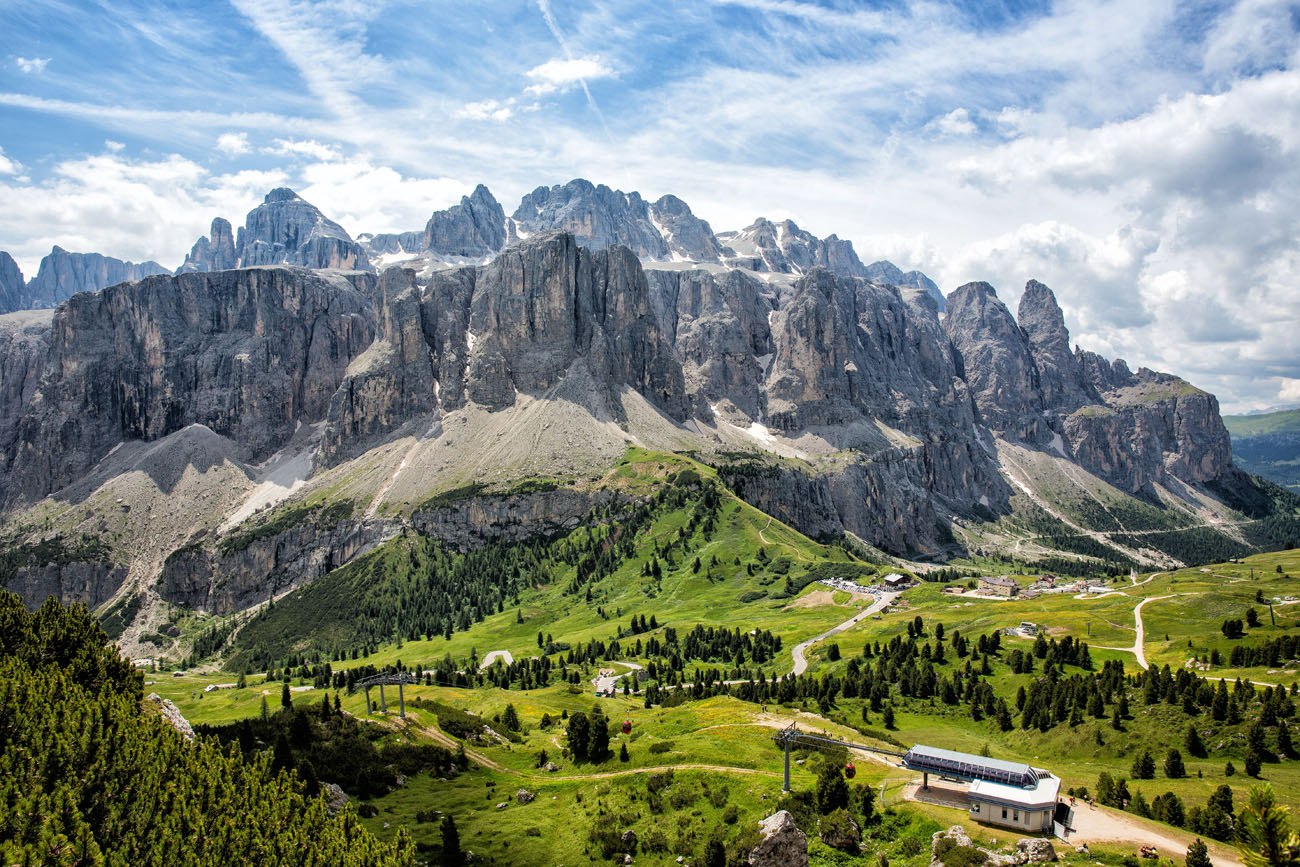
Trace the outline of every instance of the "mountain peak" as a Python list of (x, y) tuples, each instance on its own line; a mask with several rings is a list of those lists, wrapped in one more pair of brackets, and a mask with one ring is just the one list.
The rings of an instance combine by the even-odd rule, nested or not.
[(263, 204), (270, 204), (300, 200), (302, 199), (296, 192), (289, 188), (285, 187), (273, 188), (264, 198)]

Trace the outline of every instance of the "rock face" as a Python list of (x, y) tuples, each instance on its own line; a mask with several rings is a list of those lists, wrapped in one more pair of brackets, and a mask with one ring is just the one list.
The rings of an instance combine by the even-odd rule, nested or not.
[(50, 324), (53, 317), (53, 311), (24, 311), (0, 316), (0, 408), (0, 445), (9, 450), (15, 443), (20, 422), (37, 390), (43, 371), (50, 340)]
[(460, 203), (446, 210), (433, 213), (426, 225), (423, 236), (423, 249), (440, 255), (473, 258), (485, 257), (499, 252), (507, 243), (505, 211), (486, 187), (480, 183), (469, 197), (462, 197)]
[(8, 252), (0, 251), (0, 314), (22, 309), (26, 306), (26, 284), (20, 268)]
[(288, 264), (317, 269), (366, 269), (370, 267), (365, 252), (340, 225), (330, 220), (318, 209), (287, 188), (277, 188), (268, 193), (261, 205), (249, 212), (244, 225), (239, 231), (236, 246), (240, 268), (265, 265)]
[(751, 420), (765, 417), (767, 400), (762, 385), (775, 350), (768, 318), (775, 308), (775, 299), (763, 283), (737, 270), (718, 275), (703, 271), (649, 271), (645, 272), (651, 289), (651, 304), (662, 331), (671, 339), (681, 360), (686, 388), (696, 415), (709, 416), (713, 406), (725, 402)]
[(963, 375), (974, 398), (979, 420), (1001, 435), (1053, 450), (1127, 492), (1139, 493), (1174, 478), (1199, 485), (1231, 475), (1230, 440), (1219, 415), (1217, 399), (1173, 376), (1142, 369), (1135, 375), (1121, 359), (1112, 363), (1092, 353), (1069, 350), (1069, 335), (1052, 290), (1037, 281), (1028, 282), (1020, 303), (1018, 324), (987, 283), (971, 283), (950, 294), (944, 327), (961, 359)]
[[(639, 391), (670, 416), (683, 422), (689, 415), (681, 368), (651, 309), (649, 286), (637, 259), (624, 247), (595, 251), (579, 246), (574, 235), (556, 234), (510, 248), (474, 276), (472, 298), (443, 297), (436, 306), (448, 308), (455, 322), (467, 321), (468, 328), (433, 350), (441, 368), (451, 354), (468, 357), (463, 389), (453, 386), (445, 404), (453, 408), (466, 398), (495, 410), (514, 404), (517, 392), (539, 397), (558, 384), (576, 363), (584, 365), (608, 392), (625, 385)], [(464, 288), (442, 283), (438, 288)]]
[(83, 603), (92, 608), (110, 599), (122, 585), (127, 573), (127, 567), (100, 560), (76, 560), (69, 562), (19, 567), (5, 587), (20, 596), (28, 606), (35, 607), (48, 597), (59, 599), (63, 604)]
[(807, 850), (807, 835), (797, 827), (793, 817), (788, 811), (781, 810), (764, 819), (760, 824), (760, 829), (763, 839), (750, 853), (749, 860), (751, 867), (807, 867), (809, 862)]
[(525, 494), (487, 495), (436, 508), (416, 510), (411, 517), (411, 524), (421, 532), (462, 551), (475, 549), (490, 541), (522, 541), (539, 534), (545, 536), (573, 530), (585, 522), (590, 523), (595, 512), (618, 514), (618, 507), (629, 501), (610, 491), (592, 492), (558, 489), (553, 491)]
[(1038, 419), (1044, 407), (1037, 368), (1026, 336), (989, 283), (978, 282), (962, 285), (949, 296), (944, 327), (962, 361), (964, 377), (969, 386), (982, 420), (995, 430), (1013, 432), (1026, 439), (1039, 432)]
[(196, 422), (243, 445), (250, 460), (265, 457), (287, 442), (297, 425), (323, 419), (351, 361), (371, 344), (375, 332), (367, 301), (375, 280), (367, 274), (348, 278), (288, 269), (196, 273), (155, 278), (74, 297), (54, 315), (44, 377), (19, 424), (15, 443), (6, 443), (5, 500), (33, 501), (79, 477), (118, 443), (128, 439), (153, 440)]
[(699, 262), (709, 262), (718, 261), (721, 255), (721, 247), (709, 224), (694, 215), (688, 205), (676, 196), (665, 195), (649, 206), (651, 220), (661, 233), (670, 254)]
[(176, 273), (186, 273), (196, 271), (215, 271), (231, 269), (238, 266), (238, 255), (231, 225), (228, 220), (218, 217), (212, 221), (209, 236), (199, 238)]
[(562, 186), (539, 187), (523, 198), (512, 218), (518, 234), (553, 231), (570, 232), (581, 246), (602, 250), (617, 244), (628, 248), (639, 257), (660, 260), (667, 258), (668, 248), (662, 235), (652, 223), (648, 206), (638, 193), (625, 193), (581, 179), (576, 179)]
[(362, 555), (399, 532), (395, 525), (382, 521), (345, 520), (334, 524), (309, 519), (272, 536), (245, 540), (236, 537), (213, 549), (195, 545), (180, 548), (167, 558), (157, 585), (160, 596), (169, 602), (207, 613), (227, 614), (243, 610), (285, 591), (310, 582)]
[(55, 245), (49, 255), (42, 259), (36, 276), (27, 284), (21, 307), (15, 309), (53, 308), (77, 293), (92, 292), (121, 283), (141, 280), (146, 276), (169, 273), (155, 262), (133, 263), (94, 253), (71, 253)]
[(723, 246), (724, 262), (757, 271), (804, 274), (817, 266), (845, 276), (868, 277), (867, 273), (849, 241), (842, 240), (833, 234), (822, 240), (801, 229), (789, 219), (775, 224), (765, 218), (760, 218), (748, 227), (740, 231), (719, 233), (717, 237)]
[(916, 270), (904, 272), (890, 261), (880, 260), (867, 265), (865, 276), (872, 281), (901, 288), (911, 288), (921, 290), (934, 300), (938, 311), (942, 312), (945, 308), (945, 299), (937, 284), (921, 271)]

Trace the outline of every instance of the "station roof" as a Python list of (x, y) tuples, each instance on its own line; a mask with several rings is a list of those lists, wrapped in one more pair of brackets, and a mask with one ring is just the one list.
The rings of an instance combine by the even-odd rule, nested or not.
[(928, 746), (916, 745), (903, 756), (903, 765), (911, 769), (964, 779), (996, 782), (1024, 788), (1035, 787), (1038, 783), (1039, 773), (1027, 763), (1002, 760)]
[(1055, 805), (1058, 797), (1061, 779), (1049, 773), (1039, 773), (1037, 785), (1032, 788), (1023, 788), (980, 779), (972, 782), (969, 791), (969, 797), (974, 800), (991, 802), (1026, 808), (1049, 808)]

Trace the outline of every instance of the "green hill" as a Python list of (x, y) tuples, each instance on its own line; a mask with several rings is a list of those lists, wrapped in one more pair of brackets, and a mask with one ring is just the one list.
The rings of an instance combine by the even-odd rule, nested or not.
[(1291, 488), (1300, 490), (1300, 410), (1289, 410), (1274, 413), (1240, 416), (1224, 416), (1224, 422), (1231, 435), (1234, 461), (1245, 470)]

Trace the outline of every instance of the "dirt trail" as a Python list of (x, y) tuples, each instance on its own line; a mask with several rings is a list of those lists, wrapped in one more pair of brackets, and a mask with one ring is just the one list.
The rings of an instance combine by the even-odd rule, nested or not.
[[(694, 770), (780, 778), (781, 774), (769, 770), (697, 763), (686, 763), (652, 767), (627, 769), (615, 771), (562, 775), (539, 771), (523, 771), (505, 766), (481, 753), (467, 747), (465, 752), (470, 761), (484, 768), (522, 778), (537, 781), (561, 781), (606, 779), (643, 774), (659, 773), (668, 770)], [(449, 736), (433, 725), (423, 724), (407, 717), (406, 724), (431, 740), (454, 751), (459, 748), (460, 742)]]
[[(1074, 808), (1073, 829), (1067, 840), (1072, 845), (1101, 842), (1131, 843), (1135, 850), (1141, 845), (1154, 845), (1164, 854), (1181, 862), (1195, 835), (1182, 833), (1172, 828), (1163, 827), (1116, 810), (1081, 803)], [(1212, 847), (1210, 855), (1216, 867), (1244, 867), (1235, 850), (1207, 840), (1207, 844)]]
[(769, 541), (765, 535), (765, 530), (769, 529), (774, 520), (772, 516), (768, 516), (768, 520), (764, 528), (760, 529), (758, 534), (764, 545), (777, 545), (788, 549), (792, 551), (797, 559), (801, 561), (807, 562), (808, 558), (795, 546), (789, 543), (780, 541), (775, 542)]
[(1128, 648), (1099, 646), (1099, 649), (1107, 649), (1133, 653), (1139, 666), (1145, 670), (1149, 669), (1149, 664), (1146, 658), (1144, 647), (1145, 635), (1145, 629), (1141, 609), (1150, 602), (1172, 598), (1178, 594), (1171, 594), (1167, 595), (1145, 598), (1136, 604), (1134, 609), (1135, 629), (1136, 634), (1133, 646)]

